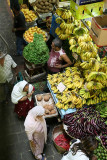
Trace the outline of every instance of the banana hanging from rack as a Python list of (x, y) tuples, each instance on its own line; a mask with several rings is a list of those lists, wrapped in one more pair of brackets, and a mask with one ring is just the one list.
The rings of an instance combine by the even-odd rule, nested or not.
[(65, 12), (63, 12), (63, 14), (61, 16), (64, 20), (67, 19), (71, 18), (72, 14), (70, 11), (71, 10), (65, 10)]
[(58, 17), (56, 20), (56, 23), (61, 24), (63, 22), (64, 22), (62, 18)]

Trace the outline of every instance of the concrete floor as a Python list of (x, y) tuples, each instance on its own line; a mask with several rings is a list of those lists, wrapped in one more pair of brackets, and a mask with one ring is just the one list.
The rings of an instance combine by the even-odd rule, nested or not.
[[(10, 97), (10, 93), (8, 96), (8, 103), (7, 105), (3, 104), (4, 105), (0, 104), (0, 160), (33, 160), (35, 159), (32, 154), (30, 149), (27, 137), (24, 130), (24, 120), (19, 120), (17, 116), (13, 111), (14, 111), (14, 106), (11, 102)], [(16, 56), (16, 52), (15, 37), (14, 33), (11, 32), (13, 23), (13, 18), (6, 0), (0, 0), (0, 33), (6, 40), (9, 46), (9, 53), (13, 58), (18, 65), (18, 67), (19, 71), (24, 69), (23, 62), (24, 62), (23, 57), (20, 57)], [(50, 124), (50, 132), (49, 132), (47, 144), (46, 144), (44, 152), (46, 154), (47, 160), (60, 160), (62, 156), (62, 155), (57, 152), (53, 144), (52, 139), (52, 131), (54, 126), (58, 124), (57, 119), (51, 119), (46, 123)]]

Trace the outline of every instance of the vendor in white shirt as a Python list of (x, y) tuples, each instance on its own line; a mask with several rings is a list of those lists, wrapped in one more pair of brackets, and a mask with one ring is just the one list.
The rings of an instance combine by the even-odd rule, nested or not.
[(97, 160), (97, 158), (94, 154), (93, 156), (93, 152), (97, 147), (97, 140), (93, 137), (89, 136), (91, 137), (86, 137), (85, 139), (81, 141), (79, 139), (75, 140), (77, 141), (73, 143), (70, 147), (68, 154), (64, 156), (63, 157), (61, 160)]
[[(62, 41), (60, 39), (56, 38), (55, 38), (52, 43), (52, 50), (51, 50), (49, 59), (47, 63), (49, 71), (50, 74), (60, 72), (62, 68), (64, 68), (70, 66), (72, 63), (70, 59), (68, 57), (64, 51), (61, 47), (62, 47)], [(62, 65), (63, 60), (64, 61), (67, 63), (64, 65)]]
[(3, 53), (0, 51), (0, 102), (4, 102), (2, 103), (6, 102), (6, 98), (7, 98), (9, 94), (7, 96), (6, 89), (4, 88), (9, 88), (7, 89), (12, 90), (13, 79), (13, 75), (12, 68), (15, 69), (15, 73), (17, 74), (17, 68), (16, 70), (17, 65), (14, 61), (11, 56), (7, 54), (7, 55)]

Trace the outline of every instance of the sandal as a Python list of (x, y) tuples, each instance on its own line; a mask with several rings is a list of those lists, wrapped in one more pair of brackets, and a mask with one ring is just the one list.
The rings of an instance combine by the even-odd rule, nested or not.
[(42, 160), (46, 160), (46, 156), (45, 158), (43, 155)]

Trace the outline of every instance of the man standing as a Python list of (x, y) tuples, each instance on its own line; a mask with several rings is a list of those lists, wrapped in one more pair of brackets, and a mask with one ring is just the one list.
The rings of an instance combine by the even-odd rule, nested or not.
[(23, 37), (23, 33), (24, 33), (26, 29), (25, 20), (24, 14), (20, 11), (20, 6), (18, 5), (14, 5), (12, 9), (14, 14), (14, 29), (13, 27), (12, 32), (15, 32), (16, 38), (16, 43), (17, 51), (17, 55), (22, 55), (23, 45), (25, 43)]
[(6, 89), (11, 90), (12, 90), (13, 79), (14, 79), (13, 77), (12, 68), (14, 69), (16, 74), (17, 74), (17, 65), (13, 60), (11, 56), (7, 54), (7, 55), (3, 53), (0, 51), (0, 102), (6, 102), (6, 99), (8, 95), (6, 95)]

